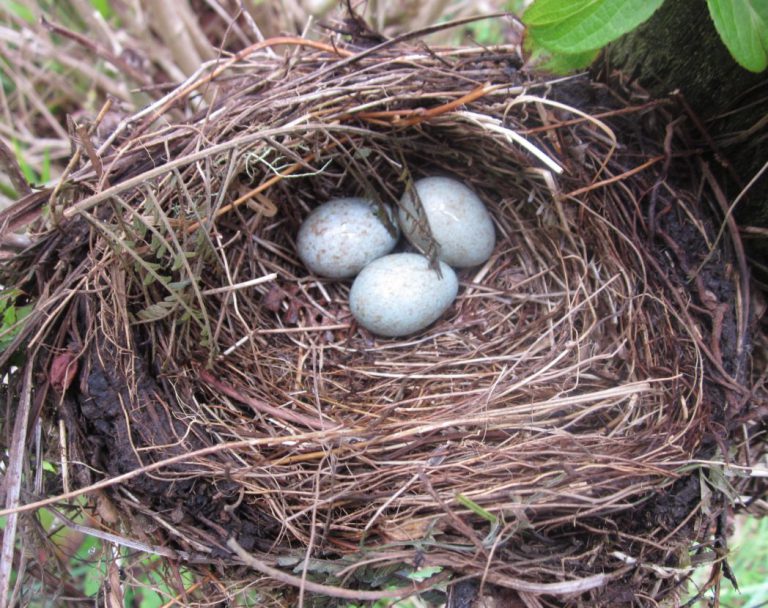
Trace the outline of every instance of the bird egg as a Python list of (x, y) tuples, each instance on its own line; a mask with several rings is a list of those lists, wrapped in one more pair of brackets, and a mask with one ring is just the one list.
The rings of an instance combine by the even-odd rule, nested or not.
[(495, 230), (490, 214), (481, 200), (472, 190), (458, 180), (447, 177), (428, 177), (415, 181), (413, 187), (417, 192), (426, 216), (420, 223), (412, 192), (408, 192), (402, 197), (398, 217), (401, 228), (407, 239), (422, 251), (427, 251), (428, 237), (422, 226), (425, 218), (439, 248), (438, 257), (454, 268), (466, 268), (481, 264), (489, 258), (495, 246)]
[(361, 271), (352, 284), (349, 300), (351, 312), (360, 325), (377, 335), (388, 337), (404, 336), (422, 330), (438, 319), (454, 301), (458, 292), (458, 282), (455, 272), (443, 262), (439, 262), (440, 275), (431, 267), (427, 258), (420, 254), (412, 253), (397, 253), (382, 257), (372, 262)]
[[(399, 231), (389, 208), (364, 198), (337, 198), (324, 203), (313, 210), (302, 224), (297, 235), (297, 251), (301, 260), (312, 273), (329, 278), (342, 279), (353, 277), (370, 262), (390, 252), (396, 245), (399, 235)], [(386, 219), (381, 216), (385, 213), (390, 216)]]

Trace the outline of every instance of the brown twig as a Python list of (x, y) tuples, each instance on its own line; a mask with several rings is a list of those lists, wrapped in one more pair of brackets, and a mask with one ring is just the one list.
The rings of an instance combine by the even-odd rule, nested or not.
[[(455, 100), (427, 110), (419, 109), (415, 110), (393, 111), (363, 112), (349, 116), (365, 120), (373, 120), (380, 124), (391, 124), (398, 127), (411, 127), (451, 111), (463, 105), (468, 104), (486, 95), (492, 88), (486, 84), (477, 87), (468, 93)], [(383, 118), (392, 118), (392, 121), (382, 121)]]
[[(287, 177), (294, 174), (318, 158), (319, 154), (327, 152), (337, 145), (332, 143), (322, 149), (311, 153), (304, 156), (300, 162), (296, 162), (284, 169), (279, 173), (267, 179), (261, 184), (239, 197), (234, 201), (225, 205), (218, 209), (213, 216), (213, 220), (217, 219), (246, 203), (255, 197), (257, 197), (265, 191)], [(193, 233), (200, 228), (200, 222), (195, 221), (186, 227), (186, 232), (189, 234)]]
[(384, 599), (402, 599), (430, 589), (450, 576), (448, 572), (440, 573), (420, 583), (411, 585), (410, 587), (383, 591), (370, 591), (347, 589), (317, 583), (305, 580), (272, 567), (245, 551), (239, 543), (233, 538), (228, 538), (227, 543), (228, 547), (249, 567), (282, 583), (314, 593), (329, 597), (345, 599), (352, 601), (376, 601)]
[(631, 169), (620, 174), (607, 179), (596, 182), (569, 192), (564, 195), (566, 197), (576, 197), (600, 188), (619, 182), (647, 169), (653, 165), (665, 159), (665, 155), (660, 155), (654, 157)]
[(311, 419), (299, 413), (288, 410), (276, 408), (260, 400), (240, 393), (232, 387), (217, 379), (206, 369), (201, 368), (197, 371), (202, 381), (212, 387), (231, 398), (246, 404), (250, 407), (258, 414), (265, 414), (283, 420), (289, 421), (299, 425), (313, 429), (328, 429), (338, 426), (324, 420)]
[[(90, 138), (89, 131), (84, 125), (79, 124), (75, 127), (81, 144), (85, 150), (87, 155), (90, 160), (93, 167), (100, 182), (104, 172), (101, 160), (93, 145)], [(108, 188), (110, 183), (106, 180), (105, 184)]]

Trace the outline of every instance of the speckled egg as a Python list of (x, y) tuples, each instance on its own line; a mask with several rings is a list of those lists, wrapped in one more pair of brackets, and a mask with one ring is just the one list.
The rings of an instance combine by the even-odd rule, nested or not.
[(349, 298), (351, 312), (360, 325), (377, 335), (388, 337), (404, 336), (422, 330), (439, 318), (456, 298), (458, 291), (458, 281), (455, 273), (446, 263), (440, 262), (441, 277), (429, 265), (428, 259), (422, 255), (413, 253), (396, 253), (379, 258), (364, 268), (353, 282)]
[[(479, 265), (489, 258), (495, 246), (495, 230), (490, 214), (481, 200), (475, 193), (460, 181), (446, 177), (430, 177), (417, 180), (414, 184), (426, 215), (433, 236), (440, 248), (439, 257), (448, 264), (457, 268), (464, 268)], [(405, 236), (418, 248), (426, 251), (427, 241), (426, 235), (415, 220), (415, 207), (411, 192), (407, 192), (402, 198), (398, 216), (399, 222)]]
[[(300, 227), (297, 237), (297, 252), (302, 261), (309, 270), (315, 274), (330, 278), (341, 279), (353, 277), (370, 262), (390, 252), (397, 243), (399, 232), (395, 222), (390, 220), (388, 228), (381, 216), (382, 208), (366, 198), (340, 198), (331, 200), (314, 209)], [(391, 210), (386, 209), (392, 219)]]

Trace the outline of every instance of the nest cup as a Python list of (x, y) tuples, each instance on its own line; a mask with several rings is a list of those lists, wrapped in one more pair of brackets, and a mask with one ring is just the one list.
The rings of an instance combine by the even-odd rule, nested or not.
[[(726, 274), (727, 246), (714, 249), (707, 197), (694, 198), (692, 167), (659, 148), (675, 110), (668, 102), (643, 103), (580, 79), (551, 81), (520, 71), (515, 55), (472, 48), (430, 51), (393, 44), (364, 52), (314, 43), (287, 60), (252, 48), (173, 92), (154, 109), (166, 123), (140, 115), (127, 118), (102, 148), (102, 173), (87, 164), (72, 176), (73, 186), (51, 198), (55, 229), (42, 233), (37, 248), (17, 259), (15, 279), (38, 301), (36, 370), (52, 382), (47, 408), (67, 422), (68, 484), (78, 487), (133, 472), (102, 495), (129, 536), (141, 530), (151, 549), (207, 577), (253, 581), (244, 564), (265, 574), (259, 593), (290, 606), (295, 588), (346, 599), (369, 599), (429, 589), (438, 596), (452, 577), (478, 577), (539, 605), (620, 605), (645, 596), (658, 600), (679, 592), (691, 546), (710, 538), (712, 517), (699, 500), (699, 475), (689, 463), (713, 454), (717, 441), (727, 441), (743, 374), (744, 315), (738, 304), (739, 281)], [(295, 233), (311, 209), (332, 197), (365, 196), (393, 206), (413, 180), (430, 175), (456, 176), (477, 192), (493, 215), (498, 246), (484, 265), (459, 271), (460, 296), (435, 324), (407, 338), (381, 339), (357, 327), (348, 310), (349, 283), (311, 276), (296, 257)], [(186, 101), (203, 92), (213, 105), (190, 119), (179, 119), (173, 103)], [(425, 566), (438, 567), (420, 587), (403, 576)], [(51, 379), (52, 365), (64, 357), (75, 373)], [(64, 303), (40, 294), (72, 289)], [(206, 582), (197, 592), (212, 597), (221, 590)]]

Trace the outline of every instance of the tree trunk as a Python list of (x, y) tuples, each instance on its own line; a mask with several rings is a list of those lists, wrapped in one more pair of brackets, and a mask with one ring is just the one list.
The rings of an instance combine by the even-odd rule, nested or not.
[[(715, 144), (717, 152), (711, 163), (730, 204), (768, 160), (768, 78), (765, 73), (755, 75), (739, 66), (721, 41), (711, 20), (705, 0), (667, 0), (654, 16), (639, 28), (610, 46), (604, 56), (602, 68), (619, 69), (656, 96), (665, 96), (678, 89)], [(736, 210), (736, 216), (742, 226), (768, 228), (768, 171), (751, 188)], [(763, 266), (768, 250), (768, 231), (762, 237), (747, 240), (752, 259)], [(701, 145), (709, 145), (705, 137), (701, 137)]]

